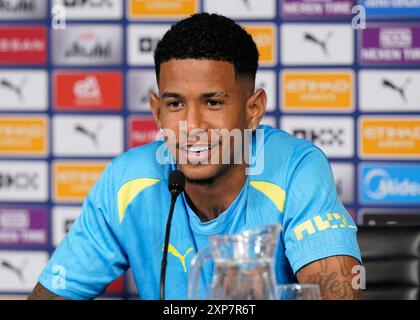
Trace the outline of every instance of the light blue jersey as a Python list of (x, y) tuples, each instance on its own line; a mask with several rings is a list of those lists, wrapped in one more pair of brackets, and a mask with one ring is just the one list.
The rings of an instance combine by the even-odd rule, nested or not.
[[(260, 126), (264, 131), (264, 149), (258, 148), (258, 153), (264, 151), (264, 156), (257, 154), (257, 161), (264, 161), (261, 174), (248, 176), (242, 191), (227, 210), (210, 222), (202, 222), (188, 205), (184, 195), (180, 196), (176, 203), (171, 229), (165, 295), (167, 299), (187, 299), (188, 275), (191, 260), (198, 251), (208, 245), (208, 235), (237, 233), (249, 228), (270, 224), (281, 223), (283, 227), (277, 252), (275, 266), (277, 281), (281, 283), (296, 282), (295, 273), (305, 265), (319, 259), (336, 255), (348, 255), (361, 260), (356, 237), (356, 226), (338, 198), (335, 185), (329, 164), (324, 154), (310, 142), (296, 138), (283, 131), (266, 126)], [(112, 160), (85, 200), (81, 215), (75, 222), (69, 233), (57, 248), (38, 280), (41, 284), (56, 295), (72, 299), (91, 299), (101, 294), (109, 283), (124, 274), (127, 269), (131, 268), (141, 299), (159, 299), (160, 273), (165, 230), (170, 203), (170, 194), (168, 190), (168, 177), (175, 168), (173, 164), (159, 164), (156, 159), (156, 152), (163, 142), (159, 141), (133, 149)]]

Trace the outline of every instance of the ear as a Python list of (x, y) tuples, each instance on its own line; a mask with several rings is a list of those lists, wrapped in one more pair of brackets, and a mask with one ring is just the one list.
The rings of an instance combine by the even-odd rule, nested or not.
[(256, 90), (252, 96), (248, 98), (247, 104), (248, 124), (248, 128), (253, 130), (257, 128), (261, 121), (264, 116), (266, 108), (267, 101), (267, 97), (266, 93), (264, 89), (261, 88)]
[(153, 117), (158, 127), (158, 128), (162, 128), (162, 126), (160, 118), (161, 113), (160, 112), (160, 100), (156, 93), (152, 92), (149, 95), (149, 100)]

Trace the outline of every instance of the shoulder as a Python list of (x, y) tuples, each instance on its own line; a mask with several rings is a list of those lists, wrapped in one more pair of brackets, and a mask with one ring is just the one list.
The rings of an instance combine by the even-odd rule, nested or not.
[(170, 164), (159, 160), (157, 155), (160, 149), (162, 148), (166, 149), (163, 141), (156, 141), (146, 145), (130, 149), (112, 160), (108, 165), (103, 174), (103, 180), (107, 182), (108, 187), (112, 184), (113, 189), (118, 191), (121, 187), (131, 181), (142, 178), (160, 180), (167, 180), (170, 172)]
[[(267, 126), (260, 126), (260, 128), (264, 130), (264, 142), (263, 149), (259, 151), (259, 153), (263, 152), (264, 161), (264, 168), (262, 175), (282, 177), (283, 183), (289, 180), (295, 170), (303, 165), (315, 166), (319, 160), (328, 162), (323, 152), (311, 142), (303, 139), (297, 138), (283, 130), (277, 129)], [(261, 154), (257, 158), (261, 158)]]

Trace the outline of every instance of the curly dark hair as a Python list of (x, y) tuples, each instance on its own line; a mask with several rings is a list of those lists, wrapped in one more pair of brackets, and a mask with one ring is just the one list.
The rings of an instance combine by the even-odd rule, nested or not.
[(158, 44), (154, 56), (157, 80), (159, 81), (160, 65), (172, 59), (206, 59), (218, 61), (226, 61), (232, 63), (237, 76), (246, 76), (251, 77), (254, 81), (258, 65), (258, 61), (259, 55), (257, 47), (250, 34), (245, 31), (242, 27), (229, 18), (217, 14), (199, 13), (191, 16), (174, 24), (166, 33)]

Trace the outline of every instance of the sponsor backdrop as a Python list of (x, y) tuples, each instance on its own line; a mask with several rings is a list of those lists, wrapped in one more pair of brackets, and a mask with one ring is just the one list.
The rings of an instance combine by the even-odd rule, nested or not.
[[(300, 138), (311, 140), (323, 150), (331, 161), (340, 197), (358, 224), (420, 223), (420, 36), (420, 4), (415, 1), (336, 0), (51, 0), (1, 0), (0, 5), (0, 295), (25, 295), (31, 289), (48, 258), (63, 238), (80, 212), (82, 201), (110, 159), (130, 148), (147, 143), (155, 138), (156, 128), (149, 111), (148, 94), (156, 89), (153, 61), (153, 53), (158, 41), (174, 21), (199, 11), (217, 12), (229, 16), (242, 24), (251, 34), (257, 43), (261, 58), (256, 85), (268, 91), (268, 108), (264, 122), (284, 129)], [(131, 298), (136, 296), (136, 289), (129, 272), (109, 287), (104, 297)], [(367, 17), (366, 29), (362, 29), (361, 8), (354, 5), (364, 5)]]

